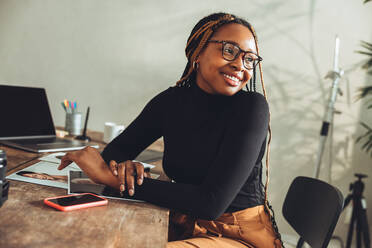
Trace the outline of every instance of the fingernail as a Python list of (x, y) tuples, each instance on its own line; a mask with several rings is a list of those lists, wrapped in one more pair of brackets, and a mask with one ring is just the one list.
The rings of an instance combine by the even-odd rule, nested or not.
[(117, 170), (114, 170), (114, 175), (117, 176), (118, 174)]
[(143, 183), (143, 179), (138, 179), (138, 185), (141, 185)]
[(123, 192), (124, 192), (125, 188), (124, 189), (124, 184), (121, 184), (120, 187), (120, 191)]
[(129, 195), (132, 196), (134, 195), (134, 190), (132, 189), (129, 190)]

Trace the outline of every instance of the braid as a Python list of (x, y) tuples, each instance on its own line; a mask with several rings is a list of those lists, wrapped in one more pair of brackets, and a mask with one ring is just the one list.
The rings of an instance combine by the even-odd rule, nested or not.
[(208, 41), (215, 31), (221, 26), (234, 20), (235, 18), (229, 14), (221, 13), (209, 16), (210, 18), (219, 17), (215, 20), (211, 20), (206, 22), (207, 23), (201, 24), (204, 19), (197, 24), (192, 31), (188, 40), (185, 51), (188, 62), (185, 69), (181, 79), (176, 82), (176, 86), (190, 86), (190, 79), (195, 71), (194, 64), (197, 58), (201, 52), (205, 47)]
[[(207, 43), (214, 33), (220, 27), (226, 24), (233, 23), (244, 25), (250, 30), (253, 35), (257, 51), (257, 55), (259, 55), (259, 50), (257, 38), (254, 28), (249, 23), (243, 19), (227, 13), (217, 13), (208, 16), (199, 21), (193, 29), (188, 39), (185, 51), (188, 61), (181, 77), (175, 84), (179, 87), (190, 87), (192, 81), (196, 76), (196, 71), (195, 64), (198, 57), (205, 47)], [(269, 215), (273, 228), (276, 233), (276, 239), (280, 241), (282, 247), (284, 247), (274, 216), (274, 212), (268, 201), (267, 192), (268, 194), (269, 174), (269, 165), (270, 147), (272, 135), (270, 120), (270, 111), (269, 116), (268, 130), (269, 136), (267, 144), (266, 161), (266, 181), (264, 187), (264, 204), (265, 212)], [(246, 86), (247, 90), (250, 91), (256, 92), (256, 68), (254, 68), (252, 77), (250, 80), (250, 87)], [(267, 101), (267, 96), (263, 77), (262, 66), (259, 62), (260, 79), (264, 97)]]
[[(275, 220), (275, 214), (273, 209), (271, 205), (269, 204), (267, 195), (268, 191), (269, 177), (269, 168), (270, 148), (272, 136), (271, 123), (271, 115), (269, 110), (269, 119), (268, 128), (269, 136), (267, 144), (266, 161), (266, 180), (264, 188), (265, 194), (265, 199), (264, 204), (266, 213), (268, 214), (270, 219), (272, 223), (273, 228), (276, 234), (276, 238), (280, 241), (281, 245), (281, 247), (284, 247), (280, 232), (279, 231), (277, 224)], [(262, 65), (263, 64), (259, 63), (260, 79), (263, 91), (263, 95), (267, 101), (267, 96), (265, 87), (264, 83)], [(251, 27), (251, 30), (254, 37), (257, 53), (258, 56), (259, 54), (259, 50), (257, 38), (255, 31), (253, 27)], [(255, 74), (255, 70), (254, 73), (252, 74)], [(255, 89), (255, 84), (254, 87)]]

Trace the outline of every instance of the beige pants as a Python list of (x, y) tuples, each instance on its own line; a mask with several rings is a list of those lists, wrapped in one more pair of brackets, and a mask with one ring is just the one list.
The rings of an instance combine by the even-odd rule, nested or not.
[[(171, 215), (170, 230), (170, 241), (179, 235), (176, 241), (167, 242), (167, 248), (224, 248), (257, 247), (262, 248), (271, 247), (281, 247), (280, 241), (275, 238), (275, 234), (268, 216), (264, 210), (264, 205), (255, 207), (231, 213), (226, 213), (214, 221), (198, 220), (190, 220), (186, 215), (174, 214)], [(173, 235), (176, 231), (177, 235)]]

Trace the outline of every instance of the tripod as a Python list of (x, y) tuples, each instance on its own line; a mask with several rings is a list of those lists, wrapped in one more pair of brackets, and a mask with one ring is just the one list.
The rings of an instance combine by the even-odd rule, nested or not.
[[(325, 77), (333, 80), (331, 91), (329, 98), (328, 104), (325, 112), (320, 133), (319, 145), (314, 174), (314, 178), (319, 178), (320, 170), (322, 159), (323, 154), (325, 149), (325, 145), (328, 134), (329, 128), (332, 128), (333, 122), (333, 118), (335, 111), (334, 106), (337, 98), (337, 94), (341, 94), (339, 87), (339, 81), (344, 72), (338, 65), (339, 49), (340, 39), (336, 36), (335, 44), (334, 65), (333, 71), (329, 71)], [(331, 180), (330, 174), (331, 168), (329, 165), (329, 177)]]
[(353, 234), (354, 225), (356, 221), (356, 234), (357, 248), (361, 248), (362, 242), (362, 234), (365, 248), (370, 248), (370, 242), (368, 222), (366, 212), (366, 200), (362, 195), (364, 188), (364, 184), (361, 179), (367, 177), (367, 175), (361, 174), (354, 174), (359, 179), (350, 185), (350, 191), (353, 191), (345, 198), (344, 209), (345, 209), (352, 199), (353, 205), (352, 216), (349, 228), (347, 240), (346, 248), (350, 248)]

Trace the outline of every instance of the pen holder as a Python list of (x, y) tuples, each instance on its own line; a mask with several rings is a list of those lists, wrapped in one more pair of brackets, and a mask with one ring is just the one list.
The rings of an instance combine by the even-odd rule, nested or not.
[(66, 130), (69, 134), (70, 135), (80, 135), (81, 133), (81, 124), (82, 114), (80, 113), (66, 113), (65, 126), (65, 132)]

